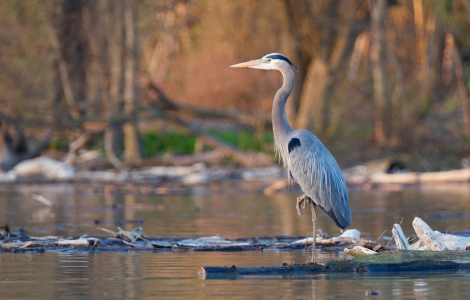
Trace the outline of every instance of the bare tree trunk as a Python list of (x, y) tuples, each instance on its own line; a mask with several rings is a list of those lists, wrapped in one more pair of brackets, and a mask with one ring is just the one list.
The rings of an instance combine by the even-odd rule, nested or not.
[[(134, 114), (136, 97), (135, 93), (136, 87), (136, 58), (137, 54), (136, 47), (136, 32), (135, 28), (136, 2), (135, 0), (126, 0), (124, 6), (125, 49), (124, 72), (124, 112), (127, 114)], [(125, 123), (124, 126), (124, 156), (126, 160), (137, 160), (141, 159), (141, 153), (138, 129), (135, 123), (135, 120)]]
[[(104, 103), (106, 111), (105, 115), (108, 120), (112, 119), (114, 115), (120, 113), (123, 100), (121, 95), (123, 80), (122, 68), (123, 48), (123, 37), (124, 31), (122, 1), (116, 1), (102, 0), (106, 2), (107, 12), (104, 16), (104, 20), (107, 31), (108, 39), (107, 54), (109, 62), (109, 91), (106, 90), (109, 96), (106, 103)], [(118, 165), (116, 153), (122, 148), (122, 130), (120, 126), (114, 126), (109, 128), (105, 136), (105, 140), (107, 156), (114, 165)], [(107, 153), (111, 151), (113, 153)]]
[[(176, 45), (183, 31), (188, 25), (189, 17), (193, 8), (197, 2), (197, 0), (189, 0), (185, 5), (180, 1), (173, 2), (177, 5), (171, 10), (167, 11), (161, 25), (163, 28), (163, 34), (159, 39), (154, 49), (148, 68), (148, 72), (154, 84), (160, 86), (169, 72), (171, 63), (175, 56), (176, 52)], [(177, 21), (176, 14), (180, 14), (184, 16)], [(179, 12), (175, 12), (178, 8)]]
[(64, 95), (65, 100), (69, 108), (69, 112), (71, 116), (74, 120), (79, 120), (79, 113), (76, 107), (75, 97), (73, 92), (66, 62), (62, 54), (62, 48), (60, 43), (56, 32), (52, 25), (48, 20), (45, 27), (47, 31), (52, 45), (54, 57), (57, 63), (58, 67), (58, 73), (60, 81)]
[(119, 132), (113, 127), (109, 127), (106, 132), (105, 135), (105, 149), (107, 158), (116, 169), (122, 169), (123, 166), (121, 162), (118, 157), (117, 157), (113, 148), (115, 144), (116, 144), (114, 140), (116, 136), (116, 132)]
[(328, 128), (326, 130), (326, 135), (330, 137), (334, 135), (338, 127), (348, 102), (349, 102), (354, 93), (354, 87), (362, 57), (366, 57), (370, 43), (370, 36), (368, 32), (364, 32), (357, 36), (354, 45), (350, 58), (346, 77), (343, 82), (342, 86), (336, 89), (335, 95), (335, 99), (342, 99), (343, 103), (338, 104), (332, 114)]
[(416, 40), (417, 60), (418, 64), (418, 77), (422, 80), (424, 79), (427, 73), (428, 69), (427, 40), (425, 33), (424, 17), (424, 13), (422, 0), (413, 0), (414, 20), (415, 22)]
[[(311, 34), (314, 30), (306, 30), (306, 28), (312, 27), (309, 21), (309, 14), (311, 14), (311, 1), (303, 0), (292, 1), (288, 0), (283, 1), (290, 31), (292, 36), (294, 56), (292, 60), (294, 63), (298, 63), (299, 68), (305, 71), (311, 62), (311, 55), (313, 55), (313, 50), (310, 43), (307, 42), (308, 38), (307, 34)], [(296, 123), (297, 116), (300, 106), (302, 94), (302, 89), (296, 88), (291, 95), (289, 100), (286, 105), (287, 116), (290, 123), (292, 124)], [(296, 86), (304, 86), (306, 81), (302, 78), (296, 80)], [(305, 44), (309, 44), (307, 49)]]
[(323, 134), (324, 130), (326, 112), (330, 110), (326, 96), (331, 84), (333, 78), (337, 76), (337, 70), (343, 60), (351, 31), (351, 23), (355, 16), (355, 1), (344, 1), (341, 12), (337, 7), (339, 1), (330, 1), (324, 3), (324, 12), (321, 13), (326, 16), (334, 22), (341, 25), (337, 27), (329, 22), (322, 22), (317, 26), (321, 26), (321, 35), (320, 44), (322, 50), (315, 57), (309, 65), (307, 78), (310, 79), (304, 82), (299, 108), (295, 124), (297, 129), (310, 129), (317, 134)]
[(451, 83), (453, 76), (453, 55), (455, 50), (454, 39), (452, 35), (453, 34), (448, 33), (445, 37), (445, 45), (443, 53), (442, 66), (442, 79), (443, 83), (447, 86)]
[(86, 71), (86, 82), (87, 88), (86, 92), (87, 108), (87, 115), (90, 117), (102, 116), (106, 114), (105, 108), (107, 107), (109, 100), (109, 86), (105, 64), (106, 45), (107, 29), (102, 30), (102, 25), (106, 26), (109, 18), (108, 4), (107, 1), (100, 1), (98, 2), (88, 2), (89, 4), (83, 8), (83, 29), (87, 38), (90, 53), (89, 58), (89, 67)]
[(303, 93), (301, 97), (300, 106), (295, 123), (296, 129), (306, 129), (312, 127), (310, 124), (314, 125), (312, 129), (315, 134), (321, 134), (323, 129), (324, 101), (324, 95), (326, 90), (331, 82), (329, 74), (329, 70), (326, 62), (318, 56), (309, 68), (309, 71), (307, 75), (310, 81), (304, 81)]
[(453, 56), (455, 69), (455, 75), (458, 89), (459, 97), (461, 98), (462, 104), (463, 117), (465, 126), (465, 134), (467, 137), (470, 136), (470, 101), (467, 92), (465, 84), (464, 76), (461, 59), (458, 51), (454, 48)]
[(386, 87), (382, 45), (385, 33), (384, 30), (384, 21), (386, 10), (386, 4), (385, 0), (368, 0), (371, 7), (371, 46), (370, 57), (372, 70), (375, 105), (375, 122), (374, 120), (375, 138), (378, 146), (384, 146), (386, 142), (384, 119), (387, 99), (386, 98)]

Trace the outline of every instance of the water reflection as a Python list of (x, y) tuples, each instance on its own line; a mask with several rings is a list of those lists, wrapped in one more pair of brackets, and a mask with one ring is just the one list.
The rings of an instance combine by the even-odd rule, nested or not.
[(395, 297), (403, 299), (468, 298), (470, 281), (467, 275), (461, 272), (421, 272), (402, 274), (365, 275), (353, 274), (326, 274), (310, 276), (261, 276), (232, 281), (220, 280), (199, 280), (195, 272), (198, 266), (210, 264), (225, 265), (235, 262), (237, 265), (274, 264), (280, 261), (301, 261), (305, 258), (299, 250), (295, 252), (215, 253), (178, 254), (174, 253), (82, 253), (78, 252), (68, 253), (20, 254), (0, 254), (0, 282), (2, 289), (2, 298), (93, 299), (108, 297), (115, 299), (145, 299), (153, 297), (164, 299), (211, 299), (309, 299), (342, 298), (364, 299), (368, 291), (378, 291), (384, 299)]
[[(303, 251), (284, 252), (280, 251), (251, 251), (234, 253), (180, 253), (166, 252), (160, 253), (74, 252), (10, 254), (0, 254), (0, 268), (1, 298), (92, 299), (105, 297), (135, 299), (157, 298), (174, 299), (208, 299), (213, 298), (236, 299), (285, 299), (366, 298), (366, 291), (379, 291), (381, 298), (414, 298), (421, 299), (444, 298), (467, 298), (470, 294), (470, 278), (466, 271), (371, 275), (359, 274), (326, 274), (310, 276), (254, 276), (236, 281), (214, 280), (202, 280), (195, 274), (201, 265), (274, 265), (306, 261), (311, 256)], [(8, 222), (14, 230), (22, 225), (32, 235), (59, 235), (104, 234), (95, 227), (100, 226), (114, 229), (118, 226), (128, 230), (141, 225), (147, 235), (220, 235), (226, 237), (234, 237), (273, 234), (305, 235), (310, 232), (311, 224), (308, 214), (299, 219), (295, 210), (295, 194), (279, 194), (272, 197), (257, 194), (247, 195), (226, 195), (222, 194), (179, 196), (118, 195), (111, 192), (96, 194), (86, 185), (56, 185), (0, 186), (0, 223)], [(469, 189), (465, 184), (446, 188), (437, 187), (425, 190), (415, 189), (394, 192), (350, 190), (353, 227), (375, 238), (396, 222), (404, 218), (402, 227), (407, 235), (412, 232), (411, 223), (414, 216), (420, 216), (435, 229), (453, 231), (470, 228), (470, 221), (466, 216), (470, 214)], [(326, 216), (319, 215), (319, 226), (329, 234), (337, 234), (338, 230)], [(33, 193), (42, 195), (61, 206), (51, 209), (31, 199)], [(347, 257), (344, 253), (320, 251), (317, 258), (322, 261)]]
[[(66, 235), (97, 234), (101, 232), (96, 229), (96, 224), (113, 230), (118, 226), (129, 231), (140, 224), (147, 235), (221, 235), (225, 237), (235, 237), (272, 234), (306, 235), (310, 232), (311, 222), (307, 214), (299, 218), (295, 209), (295, 194), (280, 194), (270, 197), (258, 194), (242, 195), (224, 195), (220, 193), (209, 195), (171, 196), (117, 195), (109, 191), (103, 194), (90, 193), (88, 186), (59, 184), (61, 185), (17, 185), (0, 187), (0, 222), (6, 222), (13, 227), (24, 227), (33, 235)], [(404, 219), (402, 226), (406, 235), (413, 234), (411, 222), (415, 216), (420, 216), (434, 229), (444, 231), (455, 231), (470, 228), (470, 189), (466, 184), (446, 188), (438, 187), (423, 190), (415, 189), (391, 192), (376, 190), (368, 191), (350, 190), (350, 203), (353, 219), (352, 227), (358, 229), (365, 235), (377, 237), (386, 229), (390, 229), (394, 223)], [(325, 215), (319, 214), (318, 221), (319, 227), (329, 234), (339, 233), (338, 228)], [(59, 205), (57, 209), (46, 207), (40, 203), (31, 199), (33, 193), (42, 195)]]

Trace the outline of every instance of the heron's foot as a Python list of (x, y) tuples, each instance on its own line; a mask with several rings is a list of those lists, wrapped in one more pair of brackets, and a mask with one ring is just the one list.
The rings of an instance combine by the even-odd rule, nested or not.
[(325, 268), (329, 268), (329, 266), (327, 264), (319, 262), (314, 261), (310, 260), (312, 261), (307, 261), (308, 264), (313, 264), (321, 266)]
[(297, 198), (297, 201), (296, 208), (299, 215), (300, 217), (302, 214), (302, 210), (306, 208), (306, 204), (309, 199), (309, 197), (305, 194)]

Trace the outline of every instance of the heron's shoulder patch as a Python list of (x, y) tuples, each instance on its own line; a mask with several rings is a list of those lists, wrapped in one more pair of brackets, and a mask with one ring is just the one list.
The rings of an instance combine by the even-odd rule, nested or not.
[(301, 146), (301, 143), (299, 139), (297, 138), (292, 138), (288, 144), (288, 150), (289, 154), (296, 148)]

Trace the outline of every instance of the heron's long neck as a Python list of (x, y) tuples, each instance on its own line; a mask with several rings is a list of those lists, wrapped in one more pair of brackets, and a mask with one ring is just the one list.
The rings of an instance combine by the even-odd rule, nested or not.
[(287, 149), (287, 145), (288, 141), (286, 141), (289, 133), (293, 131), (293, 129), (290, 125), (287, 119), (286, 110), (286, 103), (289, 96), (292, 92), (294, 88), (295, 84), (295, 77), (291, 67), (289, 66), (280, 70), (283, 75), (283, 83), (282, 87), (278, 90), (274, 98), (273, 106), (272, 111), (272, 116), (273, 130), (275, 141), (275, 145), (276, 149), (280, 154), (285, 164), (287, 160), (286, 159), (288, 154)]

